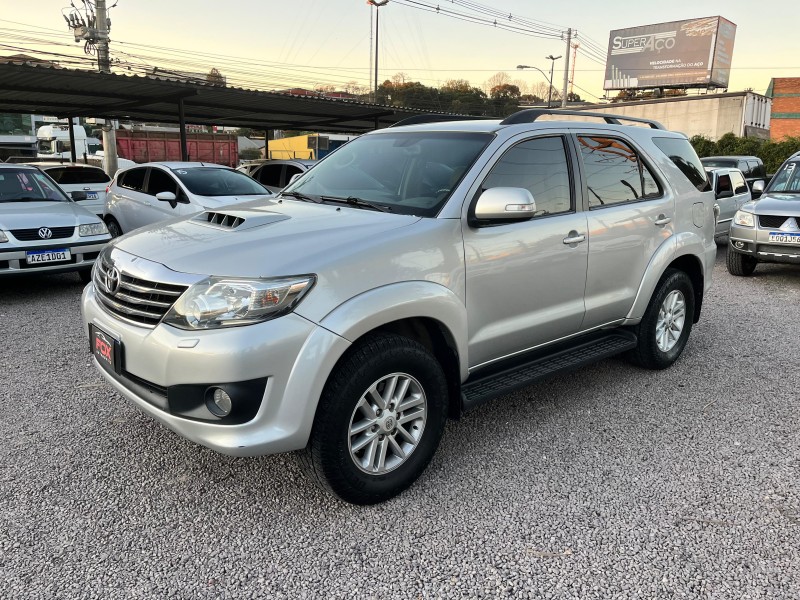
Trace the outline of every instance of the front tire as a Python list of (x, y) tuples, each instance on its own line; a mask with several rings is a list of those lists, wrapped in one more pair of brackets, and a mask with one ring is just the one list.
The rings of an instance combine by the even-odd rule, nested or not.
[(413, 340), (393, 334), (375, 334), (368, 337), (352, 348), (336, 366), (324, 388), (315, 417), (308, 447), (301, 453), (301, 461), (312, 479), (322, 488), (347, 502), (364, 505), (382, 502), (404, 491), (422, 474), (436, 451), (444, 430), (447, 412), (447, 388), (444, 374), (439, 364), (427, 349)]
[(732, 250), (729, 245), (727, 252), (726, 261), (727, 268), (730, 274), (736, 276), (750, 276), (755, 270), (757, 264), (757, 260), (755, 257), (743, 254)]
[(638, 346), (630, 352), (629, 357), (635, 364), (648, 369), (664, 369), (672, 365), (681, 354), (687, 342), (693, 324), (695, 305), (694, 288), (691, 280), (685, 272), (674, 269), (667, 269), (657, 286), (642, 320), (634, 329), (638, 339)]
[(124, 234), (123, 233), (121, 227), (117, 221), (112, 217), (106, 217), (106, 224), (110, 235), (113, 239), (120, 236)]

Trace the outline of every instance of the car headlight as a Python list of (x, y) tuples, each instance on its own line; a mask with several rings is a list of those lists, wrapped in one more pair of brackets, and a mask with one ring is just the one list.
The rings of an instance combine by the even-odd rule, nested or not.
[(313, 274), (304, 276), (266, 279), (253, 279), (218, 277), (210, 277), (190, 287), (173, 306), (164, 318), (165, 323), (184, 329), (211, 329), (252, 324), (278, 317), (292, 311), (314, 284), (317, 279)]
[(99, 223), (84, 224), (79, 226), (79, 236), (81, 237), (103, 235), (108, 233), (108, 230), (104, 222), (97, 222)]
[(8, 238), (4, 232), (2, 231), (0, 231), (0, 243), (7, 242), (8, 242)]
[(734, 223), (739, 226), (754, 227), (754, 216), (752, 213), (741, 211), (737, 211), (734, 217)]

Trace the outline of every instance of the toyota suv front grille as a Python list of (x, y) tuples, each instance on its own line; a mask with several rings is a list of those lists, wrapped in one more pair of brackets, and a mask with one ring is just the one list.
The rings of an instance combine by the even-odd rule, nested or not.
[(136, 324), (151, 327), (157, 325), (179, 297), (184, 293), (188, 286), (149, 281), (134, 277), (117, 269), (104, 259), (96, 262), (93, 280), (98, 299), (105, 309), (122, 319)]

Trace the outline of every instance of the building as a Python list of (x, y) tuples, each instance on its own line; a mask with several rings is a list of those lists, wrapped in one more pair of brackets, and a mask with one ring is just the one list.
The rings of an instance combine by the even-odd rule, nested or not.
[(341, 134), (309, 134), (269, 140), (266, 150), (262, 148), (262, 157), (270, 159), (309, 159), (313, 160), (320, 159), (357, 136)]
[[(765, 96), (751, 92), (726, 93), (685, 96), (579, 107), (578, 110), (613, 113), (627, 116), (651, 119), (660, 122), (668, 129), (681, 132), (690, 137), (701, 135), (715, 141), (727, 133), (733, 133), (738, 136), (753, 137), (761, 139), (768, 139), (770, 135), (770, 121), (772, 100)], [(794, 99), (800, 101), (800, 97)]]
[(772, 109), (771, 116), (772, 122), (771, 139), (780, 140), (786, 137), (800, 137), (800, 78), (773, 78), (770, 83), (766, 95), (772, 99)]

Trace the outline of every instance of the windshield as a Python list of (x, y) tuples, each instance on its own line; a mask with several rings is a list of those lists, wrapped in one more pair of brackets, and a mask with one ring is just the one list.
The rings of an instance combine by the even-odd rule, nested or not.
[(234, 170), (225, 168), (195, 167), (172, 169), (174, 173), (188, 189), (193, 194), (204, 196), (235, 196), (258, 195), (271, 195), (271, 192), (247, 175)]
[(38, 154), (55, 154), (54, 145), (54, 141), (56, 140), (50, 139), (43, 139), (38, 141)]
[(0, 202), (29, 201), (61, 201), (66, 202), (71, 201), (51, 179), (38, 170), (28, 169), (2, 168), (0, 172)]
[(355, 199), (375, 204), (397, 213), (425, 216), (435, 216), (444, 204), (449, 195), (472, 164), (492, 139), (492, 134), (456, 132), (407, 132), (387, 131), (357, 138), (324, 159), (295, 183), (288, 186), (283, 192), (295, 192), (322, 200)]
[(766, 188), (765, 193), (771, 192), (786, 193), (800, 193), (800, 161), (787, 162), (773, 177), (768, 187)]

